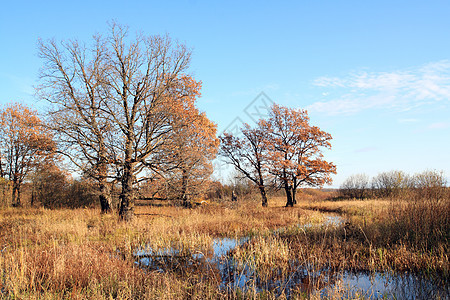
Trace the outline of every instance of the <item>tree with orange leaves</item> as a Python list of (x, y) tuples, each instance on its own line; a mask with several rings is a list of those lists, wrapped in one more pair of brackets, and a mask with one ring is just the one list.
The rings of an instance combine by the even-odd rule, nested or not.
[(331, 175), (336, 173), (336, 166), (332, 163), (328, 162), (323, 159), (322, 148), (331, 149), (331, 135), (321, 130), (318, 127), (309, 125), (309, 118), (306, 110), (296, 109), (292, 109), (274, 104), (270, 110), (268, 119), (260, 121), (259, 125), (266, 135), (267, 159), (269, 163), (270, 172), (277, 177), (286, 193), (287, 201), (286, 206), (292, 206), (296, 203), (295, 196), (297, 188), (302, 185), (317, 186), (332, 182)]
[(12, 204), (15, 206), (21, 206), (21, 187), (28, 174), (45, 159), (49, 157), (54, 149), (54, 145), (52, 137), (48, 131), (43, 128), (41, 120), (37, 116), (36, 112), (24, 105), (17, 103), (11, 103), (4, 107), (0, 112), (0, 140), (1, 176), (8, 179), (12, 184)]
[(165, 141), (156, 150), (148, 166), (152, 173), (151, 179), (159, 182), (159, 193), (168, 199), (174, 199), (181, 200), (184, 206), (190, 206), (190, 196), (197, 195), (206, 189), (206, 183), (213, 171), (212, 162), (216, 155), (219, 142), (216, 136), (216, 125), (208, 119), (205, 113), (200, 112), (196, 105), (197, 98), (200, 94), (201, 83), (196, 81), (191, 76), (183, 75), (176, 79), (172, 89), (168, 89), (165, 94), (166, 101), (162, 107), (170, 125), (170, 130), (165, 137)]
[(251, 128), (247, 123), (241, 131), (243, 136), (236, 137), (228, 133), (221, 136), (220, 154), (225, 157), (242, 174), (258, 186), (262, 197), (262, 205), (267, 207), (267, 199), (265, 189), (265, 182), (273, 175), (285, 190), (287, 199), (286, 206), (292, 206), (296, 203), (295, 196), (297, 188), (302, 185), (321, 186), (326, 183), (331, 183), (331, 174), (336, 173), (336, 165), (323, 160), (322, 148), (331, 148), (331, 135), (309, 124), (309, 118), (305, 110), (292, 109), (274, 104), (270, 109), (268, 119), (260, 119), (255, 128)]
[(193, 195), (197, 195), (206, 190), (206, 183), (213, 171), (212, 162), (216, 155), (219, 142), (216, 136), (216, 125), (209, 120), (204, 113), (192, 112), (188, 123), (180, 124), (174, 128), (169, 144), (171, 149), (166, 152), (172, 154), (172, 159), (170, 170), (167, 177), (171, 180), (176, 194), (176, 198), (182, 201), (184, 206), (191, 206), (190, 197)]

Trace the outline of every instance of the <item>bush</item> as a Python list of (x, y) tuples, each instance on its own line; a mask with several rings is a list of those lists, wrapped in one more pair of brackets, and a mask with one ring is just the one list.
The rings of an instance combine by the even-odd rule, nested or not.
[(32, 176), (32, 194), (31, 205), (38, 203), (47, 208), (51, 208), (62, 207), (67, 198), (67, 194), (69, 185), (69, 177), (70, 175), (60, 169), (54, 164), (49, 163), (41, 166), (36, 170)]
[(372, 188), (376, 196), (381, 197), (397, 197), (403, 195), (406, 190), (411, 186), (411, 181), (409, 175), (408, 175), (402, 171), (390, 171), (381, 173), (372, 179)]
[(83, 178), (78, 180), (73, 180), (70, 175), (53, 164), (48, 164), (36, 170), (32, 176), (32, 199), (31, 204), (34, 205), (39, 204), (47, 208), (68, 208), (89, 207), (98, 202), (98, 192), (93, 182)]
[(94, 183), (88, 180), (84, 179), (80, 179), (78, 180), (74, 180), (71, 184), (69, 188), (66, 200), (64, 204), (65, 207), (76, 208), (88, 207), (92, 207), (98, 204), (99, 200), (98, 189), (96, 189)]
[(419, 173), (413, 176), (413, 186), (416, 194), (418, 198), (434, 199), (435, 201), (439, 201), (443, 199), (447, 196), (448, 192), (446, 187), (447, 181), (444, 175), (443, 171), (428, 170), (421, 173)]
[(341, 196), (345, 198), (351, 198), (362, 199), (368, 197), (369, 187), (369, 177), (365, 174), (358, 174), (348, 177), (341, 186), (339, 191)]

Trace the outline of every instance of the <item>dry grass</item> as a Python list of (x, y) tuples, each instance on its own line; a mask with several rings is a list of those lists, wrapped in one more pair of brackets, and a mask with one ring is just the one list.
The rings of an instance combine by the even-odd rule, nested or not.
[[(252, 241), (233, 251), (234, 258), (242, 268), (250, 267), (261, 274), (261, 280), (269, 281), (286, 279), (300, 266), (307, 266), (311, 274), (326, 267), (330, 270), (405, 270), (427, 272), (448, 280), (449, 276), (448, 244), (449, 232), (448, 200), (436, 202), (399, 200), (395, 203), (388, 199), (359, 201), (327, 201), (324, 192), (309, 191), (298, 198), (298, 207), (284, 208), (285, 199), (281, 197), (270, 199), (268, 208), (262, 208), (257, 201), (214, 203), (194, 209), (170, 207), (137, 207), (137, 218), (128, 223), (118, 221), (117, 215), (100, 215), (100, 211), (91, 209), (61, 210), (6, 208), (0, 210), (0, 294), (2, 298), (33, 299), (69, 298), (74, 299), (178, 299), (182, 298), (199, 299), (240, 298), (271, 299), (284, 296), (269, 292), (257, 292), (256, 288), (245, 291), (224, 291), (219, 289), (220, 277), (215, 273), (204, 273), (195, 268), (173, 268), (161, 273), (139, 268), (134, 262), (133, 255), (136, 249), (150, 247), (154, 250), (171, 248), (178, 249), (182, 255), (211, 252), (212, 238), (225, 236), (234, 237), (252, 236)], [(291, 293), (296, 297), (317, 298), (313, 291), (323, 286), (322, 278), (311, 275)], [(320, 224), (324, 215), (319, 211), (341, 213), (348, 219), (350, 223), (336, 227), (303, 227), (298, 225), (310, 223)], [(337, 299), (343, 293), (336, 292)]]
[[(300, 207), (326, 212), (335, 212), (343, 215), (348, 221), (344, 227), (337, 230), (334, 237), (328, 236), (327, 246), (335, 257), (339, 257), (339, 265), (349, 268), (405, 271), (406, 270), (433, 273), (448, 279), (450, 266), (449, 261), (450, 217), (450, 198), (442, 198), (438, 201), (425, 197), (400, 198), (335, 201), (304, 201), (299, 203)], [(324, 241), (323, 236), (313, 237), (316, 242), (311, 244), (317, 245), (317, 241)], [(333, 262), (331, 256), (325, 261)], [(318, 251), (324, 252), (324, 248)]]
[(215, 237), (220, 236), (245, 236), (257, 234), (270, 231), (277, 228), (301, 222), (308, 223), (311, 213), (304, 210), (298, 207), (292, 208), (285, 208), (283, 203), (274, 199), (268, 208), (261, 208), (259, 202), (247, 201), (222, 205), (213, 203), (193, 210), (169, 207), (140, 207), (138, 213), (143, 215), (137, 220), (151, 222), (153, 230), (157, 227), (159, 232), (170, 234), (175, 231), (187, 232), (189, 233), (193, 232), (211, 235)]
[(130, 223), (119, 222), (117, 215), (101, 215), (99, 211), (91, 209), (55, 210), (20, 208), (7, 208), (0, 210), (0, 288), (2, 297), (11, 297), (20, 299), (37, 298), (82, 298), (99, 299), (104, 298), (137, 299), (222, 298), (227, 296), (217, 289), (217, 279), (206, 280), (191, 270), (168, 272), (162, 274), (145, 271), (137, 267), (133, 261), (133, 254), (136, 249), (150, 247), (155, 250), (169, 248), (179, 249), (183, 253), (206, 253), (211, 250), (212, 238), (218, 236), (235, 236), (254, 235), (263, 232), (267, 233), (278, 227), (307, 221), (307, 214), (301, 208), (287, 209), (273, 205), (268, 209), (260, 208), (257, 202), (243, 202), (238, 204), (224, 205), (213, 204), (192, 210), (172, 207), (138, 207), (137, 217)]

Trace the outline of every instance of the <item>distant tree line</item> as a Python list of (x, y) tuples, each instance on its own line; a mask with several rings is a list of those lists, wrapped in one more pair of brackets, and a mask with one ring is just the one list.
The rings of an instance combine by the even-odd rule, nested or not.
[(438, 200), (446, 196), (448, 192), (447, 185), (447, 181), (442, 171), (430, 170), (424, 171), (416, 174), (410, 175), (402, 171), (395, 171), (383, 172), (375, 176), (371, 179), (365, 174), (358, 174), (352, 175), (345, 180), (340, 187), (339, 191), (342, 198), (349, 198), (361, 199), (373, 197), (385, 198), (400, 197), (410, 197), (413, 193), (415, 197), (431, 198)]

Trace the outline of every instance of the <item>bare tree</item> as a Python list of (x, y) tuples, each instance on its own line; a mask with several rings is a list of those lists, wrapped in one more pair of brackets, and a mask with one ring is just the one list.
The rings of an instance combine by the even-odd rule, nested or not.
[(447, 187), (447, 180), (443, 171), (431, 170), (426, 170), (411, 177), (411, 186), (415, 191), (417, 196), (438, 202), (442, 200), (447, 196), (449, 191)]
[(375, 194), (381, 197), (389, 197), (400, 196), (401, 192), (407, 189), (410, 185), (410, 180), (409, 175), (402, 171), (394, 170), (395, 171), (383, 172), (372, 178), (372, 188)]
[[(186, 94), (173, 93), (173, 89), (180, 89), (180, 81), (189, 65), (191, 53), (185, 46), (171, 41), (169, 37), (137, 35), (135, 39), (129, 41), (128, 28), (114, 23), (110, 27), (110, 33), (104, 38), (94, 36), (94, 44), (92, 48), (77, 52), (78, 46), (76, 42), (63, 44), (61, 51), (54, 43), (41, 44), (41, 54), (48, 64), (44, 69), (44, 90), (48, 90), (51, 97), (44, 97), (53, 103), (67, 115), (66, 120), (79, 120), (77, 124), (69, 124), (85, 130), (73, 130), (64, 135), (71, 135), (73, 143), (65, 152), (69, 154), (72, 149), (83, 154), (82, 161), (87, 165), (77, 164), (87, 170), (93, 170), (102, 177), (107, 177), (113, 163), (122, 187), (120, 198), (120, 208), (119, 213), (122, 219), (129, 220), (133, 217), (133, 211), (135, 196), (135, 186), (139, 181), (146, 180), (146, 170), (158, 170), (158, 163), (153, 155), (168, 142), (167, 138), (172, 129), (172, 112), (168, 113), (175, 104), (183, 100)], [(86, 102), (87, 106), (79, 104), (81, 99)], [(74, 88), (76, 82), (79, 88)]]
[(367, 193), (370, 186), (369, 181), (369, 177), (365, 174), (356, 174), (352, 175), (345, 180), (340, 187), (340, 192), (342, 196), (350, 198), (362, 199), (368, 196)]
[(109, 70), (107, 63), (108, 57), (107, 42), (97, 35), (94, 39), (94, 44), (90, 49), (76, 41), (63, 42), (59, 45), (53, 40), (47, 42), (39, 41), (39, 53), (44, 62), (44, 66), (41, 71), (40, 78), (42, 82), (38, 89), (39, 97), (48, 101), (51, 105), (48, 112), (47, 125), (53, 132), (58, 145), (59, 152), (67, 156), (78, 169), (98, 182), (99, 196), (102, 213), (111, 212), (111, 199), (108, 184), (110, 155), (107, 150), (107, 140), (113, 128), (111, 121), (104, 113), (105, 103), (107, 99), (104, 94), (104, 82)]
[(220, 138), (221, 141), (220, 154), (226, 158), (228, 162), (233, 165), (236, 169), (257, 186), (260, 192), (262, 201), (262, 206), (264, 207), (268, 206), (265, 182), (268, 172), (265, 153), (266, 152), (265, 135), (263, 131), (259, 128), (252, 129), (248, 124), (245, 124), (241, 137), (236, 137), (231, 134), (225, 133)]

